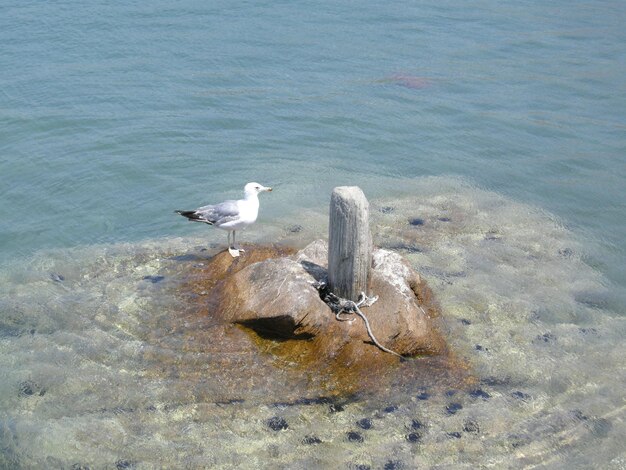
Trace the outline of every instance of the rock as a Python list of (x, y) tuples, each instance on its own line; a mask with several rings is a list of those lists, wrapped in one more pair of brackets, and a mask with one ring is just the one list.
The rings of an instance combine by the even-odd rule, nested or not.
[[(232, 274), (218, 276), (224, 279), (219, 286), (219, 314), (224, 320), (242, 325), (255, 331), (259, 336), (269, 339), (285, 339), (315, 340), (318, 353), (329, 358), (344, 354), (352, 357), (361, 356), (364, 349), (379, 350), (371, 343), (361, 319), (355, 317), (355, 322), (340, 322), (321, 299), (313, 283), (326, 278), (325, 260), (328, 256), (325, 242), (318, 240), (292, 256), (269, 259), (250, 264), (238, 271), (224, 264), (225, 254), (217, 255), (214, 262), (218, 267), (218, 271), (231, 270)], [(432, 295), (419, 276), (402, 257), (391, 251), (379, 249), (374, 251), (371, 286), (373, 293), (379, 296), (378, 302), (363, 310), (378, 341), (387, 347), (405, 356), (441, 353), (444, 348), (443, 340), (434, 327), (433, 320), (439, 313), (432, 299)]]
[(353, 442), (357, 442), (361, 443), (365, 441), (364, 440), (363, 436), (359, 433), (355, 431), (350, 431), (347, 433), (347, 437), (348, 441)]
[(451, 403), (445, 407), (448, 414), (452, 415), (457, 413), (457, 412), (463, 408), (463, 406), (459, 403)]
[(411, 443), (415, 443), (420, 441), (422, 436), (420, 435), (422, 434), (414, 432), (406, 435), (406, 440), (410, 442)]
[(335, 403), (334, 403), (330, 405), (329, 408), (330, 413), (336, 413), (343, 412), (345, 409), (343, 405)]
[(363, 418), (356, 423), (358, 427), (359, 427), (362, 429), (367, 430), (372, 428), (372, 423), (371, 419), (367, 418)]
[(471, 420), (467, 420), (464, 422), (464, 426), (463, 430), (468, 433), (473, 433), (477, 434), (480, 432), (480, 428), (478, 424), (475, 421)]
[(303, 267), (301, 263), (291, 258), (278, 258), (251, 265), (226, 280), (221, 301), (221, 314), (224, 319), (233, 323), (239, 323), (252, 329), (263, 337), (289, 339), (309, 339), (325, 331), (334, 319), (332, 315), (322, 314), (328, 308), (320, 298), (316, 290), (311, 284), (314, 279)]
[(417, 419), (413, 419), (411, 425), (411, 429), (416, 430), (422, 429), (426, 427), (425, 426), (421, 421)]
[(302, 441), (303, 444), (308, 445), (313, 445), (320, 444), (323, 442), (318, 437), (311, 435), (306, 435)]
[(424, 219), (418, 218), (412, 218), (410, 219), (409, 220), (409, 224), (413, 226), (420, 226), (424, 225), (425, 222)]
[[(234, 260), (226, 250), (203, 262), (202, 266), (194, 266), (195, 261), (190, 260), (182, 281), (172, 278), (172, 286), (176, 285), (185, 309), (173, 322), (177, 324), (183, 321), (208, 327), (187, 332), (193, 341), (206, 341), (208, 350), (260, 351), (264, 368), (254, 367), (246, 371), (245, 377), (238, 378), (231, 373), (227, 381), (233, 385), (252, 380), (249, 374), (263, 374), (254, 380), (264, 381), (274, 368), (307, 384), (308, 389), (286, 389), (284, 401), (297, 400), (302, 393), (349, 397), (364, 390), (371, 391), (385, 385), (390, 380), (403, 382), (419, 376), (425, 384), (433, 375), (440, 376), (442, 370), (465, 377), (467, 368), (449, 355), (438, 329), (439, 309), (428, 286), (401, 256), (388, 250), (373, 249), (372, 293), (379, 296), (379, 301), (363, 310), (379, 343), (407, 357), (419, 355), (420, 361), (404, 361), (379, 349), (371, 340), (361, 318), (353, 314), (354, 321), (338, 321), (329, 306), (322, 301), (314, 282), (327, 280), (326, 262), (328, 254), (326, 241), (318, 240), (299, 251), (283, 246), (245, 246), (246, 253)], [(240, 394), (237, 388), (225, 390), (224, 399)], [(229, 370), (229, 359), (242, 355), (224, 355), (224, 370)], [(331, 412), (343, 411), (342, 403), (329, 406)], [(238, 361), (233, 367), (241, 367)]]
[(419, 354), (435, 354), (443, 352), (444, 344), (440, 335), (435, 331), (432, 319), (438, 316), (439, 311), (432, 298), (432, 294), (420, 277), (399, 254), (386, 250), (379, 249), (374, 251), (372, 275), (372, 292), (379, 296), (379, 301), (367, 309), (367, 315), (373, 330), (379, 342), (402, 355), (411, 356)]
[(516, 391), (510, 394), (517, 399), (524, 401), (528, 401), (532, 398), (531, 397), (530, 395), (520, 391)]
[(19, 396), (23, 397), (38, 396), (44, 396), (47, 390), (31, 380), (25, 380), (27, 381), (20, 382), (18, 386), (19, 388)]
[(279, 431), (284, 430), (289, 428), (288, 424), (285, 419), (281, 417), (276, 416), (271, 418), (266, 422), (266, 423), (268, 427), (274, 431)]
[(492, 396), (488, 393), (481, 389), (474, 389), (469, 392), (469, 395), (473, 398), (481, 398), (484, 400), (488, 400)]
[(547, 332), (542, 335), (538, 335), (535, 339), (535, 342), (538, 342), (551, 343), (556, 341), (556, 336), (550, 332)]
[(52, 273), (50, 273), (50, 279), (55, 282), (62, 282), (66, 279), (65, 278), (62, 274), (54, 272)]
[(398, 470), (403, 468), (404, 466), (401, 461), (397, 460), (388, 460), (385, 464), (383, 468), (385, 470)]

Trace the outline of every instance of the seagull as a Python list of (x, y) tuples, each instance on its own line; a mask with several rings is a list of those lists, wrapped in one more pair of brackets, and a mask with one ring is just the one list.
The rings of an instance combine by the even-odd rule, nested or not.
[[(244, 186), (244, 199), (236, 200), (228, 200), (215, 205), (207, 205), (191, 211), (177, 210), (175, 212), (185, 217), (190, 221), (197, 222), (203, 222), (221, 229), (228, 231), (228, 250), (233, 258), (238, 257), (244, 250), (236, 247), (235, 240), (235, 234), (237, 230), (242, 230), (256, 221), (258, 215), (259, 205), (258, 193), (263, 192), (268, 192), (272, 191), (272, 187), (267, 187), (255, 182), (250, 182)], [(232, 246), (231, 243), (231, 232), (232, 234)]]

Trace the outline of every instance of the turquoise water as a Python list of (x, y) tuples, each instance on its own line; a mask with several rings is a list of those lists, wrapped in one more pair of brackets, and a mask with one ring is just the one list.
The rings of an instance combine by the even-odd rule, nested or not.
[[(3, 375), (0, 421), (1, 466), (63, 468), (79, 463), (91, 466), (227, 466), (330, 467), (366, 464), (378, 469), (391, 459), (405, 465), (581, 466), (624, 468), (624, 317), (626, 300), (626, 29), (626, 5), (622, 2), (420, 2), (415, 4), (362, 2), (176, 2), (5, 2), (0, 7), (0, 279), (0, 338)], [(181, 352), (174, 333), (161, 340), (155, 333), (162, 319), (176, 317), (180, 305), (166, 287), (146, 285), (143, 276), (177, 277), (182, 269), (168, 258), (226, 243), (225, 233), (186, 223), (172, 211), (239, 196), (248, 180), (276, 188), (262, 197), (259, 222), (241, 237), (246, 241), (284, 241), (299, 245), (325, 235), (326, 208), (334, 185), (360, 185), (372, 203), (377, 243), (400, 250), (431, 283), (449, 318), (449, 338), (490, 391), (494, 412), (469, 397), (461, 417), (441, 414), (446, 392), (433, 390), (432, 408), (421, 408), (410, 385), (348, 405), (344, 413), (328, 415), (327, 404), (290, 407), (285, 413), (292, 426), (277, 437), (262, 426), (274, 402), (242, 386), (242, 406), (213, 408), (222, 398), (216, 390), (180, 399), (183, 382), (135, 375), (147, 365), (139, 352), (149, 348), (178, 351), (178, 365), (192, 369), (198, 359)], [(367, 414), (378, 423), (364, 445), (345, 441), (345, 432)], [(431, 424), (418, 449), (405, 439), (408, 416), (419, 414)], [(445, 437), (464, 428), (464, 420), (480, 420), (482, 434), (473, 440)], [(300, 449), (308, 425), (323, 441), (322, 447)], [(389, 400), (398, 404), (400, 415), (380, 411)], [(267, 384), (267, 393), (281, 401), (281, 387)], [(421, 229), (406, 224), (411, 216), (427, 221)], [(516, 390), (534, 397), (535, 401), (514, 400)]]

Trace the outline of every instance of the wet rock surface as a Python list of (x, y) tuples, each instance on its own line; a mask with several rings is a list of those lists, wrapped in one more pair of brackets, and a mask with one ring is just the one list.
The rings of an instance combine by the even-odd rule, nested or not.
[[(354, 359), (380, 353), (371, 343), (363, 324), (355, 317), (356, 322), (338, 322), (313, 285), (315, 281), (326, 280), (325, 262), (327, 247), (325, 242), (318, 240), (291, 256), (274, 258), (255, 263), (236, 263), (246, 266), (224, 277), (224, 282), (217, 287), (219, 300), (218, 309), (220, 316), (226, 321), (240, 324), (255, 331), (261, 338), (314, 340), (320, 357), (332, 358), (345, 353)], [(442, 353), (445, 348), (443, 339), (435, 327), (434, 319), (440, 314), (430, 291), (417, 273), (397, 254), (387, 250), (374, 250), (371, 290), (380, 299), (364, 311), (379, 342), (403, 355), (434, 354)], [(213, 262), (221, 269), (236, 269), (224, 262), (225, 255), (219, 254)]]
[[(252, 382), (257, 374), (266, 374), (260, 380), (265, 384), (268, 374), (287, 374), (300, 369), (298, 383), (306, 382), (307, 391), (314, 394), (349, 397), (352, 393), (373, 392), (385, 385), (392, 375), (400, 383), (418, 376), (424, 377), (423, 383), (428, 383), (428, 377), (438, 381), (449, 374), (454, 375), (456, 381), (474, 381), (467, 372), (467, 366), (449, 353), (439, 329), (440, 315), (438, 306), (428, 286), (401, 256), (388, 250), (374, 250), (371, 294), (379, 295), (379, 301), (363, 310), (378, 342), (410, 359), (405, 365), (400, 359), (377, 348), (368, 335), (363, 321), (354, 314), (354, 321), (339, 321), (321, 298), (313, 282), (326, 279), (327, 244), (319, 239), (299, 251), (285, 246), (245, 246), (246, 253), (234, 260), (224, 251), (200, 263), (188, 261), (181, 271), (182, 280), (174, 286), (185, 301), (190, 317), (184, 322), (197, 324), (200, 329), (194, 335), (194, 344), (202, 337), (216, 345), (228, 340), (228, 351), (240, 349), (251, 355), (255, 349), (268, 368), (256, 368), (244, 381)], [(333, 401), (331, 411), (341, 411), (341, 401)], [(286, 393), (284, 397), (292, 401), (303, 399)], [(226, 382), (236, 384), (235, 375)], [(206, 327), (212, 328), (211, 335), (207, 333)], [(247, 338), (246, 344), (237, 344)]]

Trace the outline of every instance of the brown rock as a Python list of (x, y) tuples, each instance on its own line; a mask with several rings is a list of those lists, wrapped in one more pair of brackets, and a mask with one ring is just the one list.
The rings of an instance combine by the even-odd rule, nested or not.
[(372, 281), (372, 292), (379, 296), (379, 300), (367, 309), (367, 316), (378, 340), (387, 347), (407, 356), (442, 353), (445, 347), (443, 339), (434, 326), (433, 319), (438, 316), (439, 309), (434, 300), (431, 292), (417, 272), (398, 254), (387, 250), (375, 249), (373, 258)]
[(220, 313), (225, 320), (247, 326), (262, 336), (285, 339), (309, 339), (324, 332), (333, 318), (329, 313), (328, 308), (321, 299), (312, 284), (314, 277), (305, 270), (302, 264), (291, 258), (282, 257), (252, 264), (226, 279), (220, 291)]
[[(316, 241), (292, 256), (255, 261), (264, 257), (251, 253), (237, 259), (234, 266), (228, 266), (224, 256), (218, 255), (211, 265), (215, 266), (213, 275), (222, 280), (217, 285), (217, 311), (224, 320), (250, 328), (263, 338), (286, 340), (290, 339), (309, 340), (317, 358), (341, 358), (348, 362), (358, 361), (374, 354), (386, 354), (372, 344), (362, 320), (356, 316), (352, 322), (336, 320), (335, 315), (321, 299), (313, 283), (326, 278), (325, 262), (328, 250), (324, 241)], [(398, 254), (385, 250), (375, 250), (372, 274), (372, 292), (380, 297), (371, 307), (361, 309), (369, 321), (376, 339), (385, 346), (405, 356), (440, 353), (444, 351), (444, 342), (432, 323), (438, 309), (432, 303), (427, 289), (417, 273)]]
[[(414, 387), (415, 383), (445, 389), (477, 381), (468, 372), (468, 365), (445, 347), (437, 328), (438, 309), (426, 284), (400, 257), (383, 250), (376, 250), (374, 258), (377, 272), (373, 292), (381, 297), (378, 303), (362, 310), (370, 320), (377, 339), (384, 345), (409, 355), (419, 353), (419, 358), (403, 361), (378, 349), (368, 337), (362, 320), (356, 316), (353, 323), (337, 321), (329, 307), (320, 300), (317, 292), (308, 282), (326, 277), (327, 244), (319, 239), (300, 251), (282, 246), (246, 246), (246, 253), (234, 260), (226, 251), (200, 263), (195, 259), (178, 266), (180, 283), (175, 287), (180, 299), (180, 308), (176, 315), (167, 318), (162, 327), (153, 331), (155, 343), (159, 343), (164, 332), (174, 332), (183, 349), (197, 352), (197, 362), (180, 362), (176, 354), (169, 354), (170, 348), (156, 348), (146, 351), (147, 359), (156, 365), (152, 373), (186, 378), (179, 383), (196, 385), (181, 392), (221, 396), (225, 401), (234, 397), (292, 401), (304, 396), (336, 396), (349, 397), (356, 393), (386, 393), (391, 383), (395, 387)], [(409, 319), (392, 319), (399, 312)], [(400, 302), (401, 298), (409, 299), (406, 307)], [(392, 328), (406, 329), (398, 334)], [(416, 297), (411, 302), (411, 290)]]

